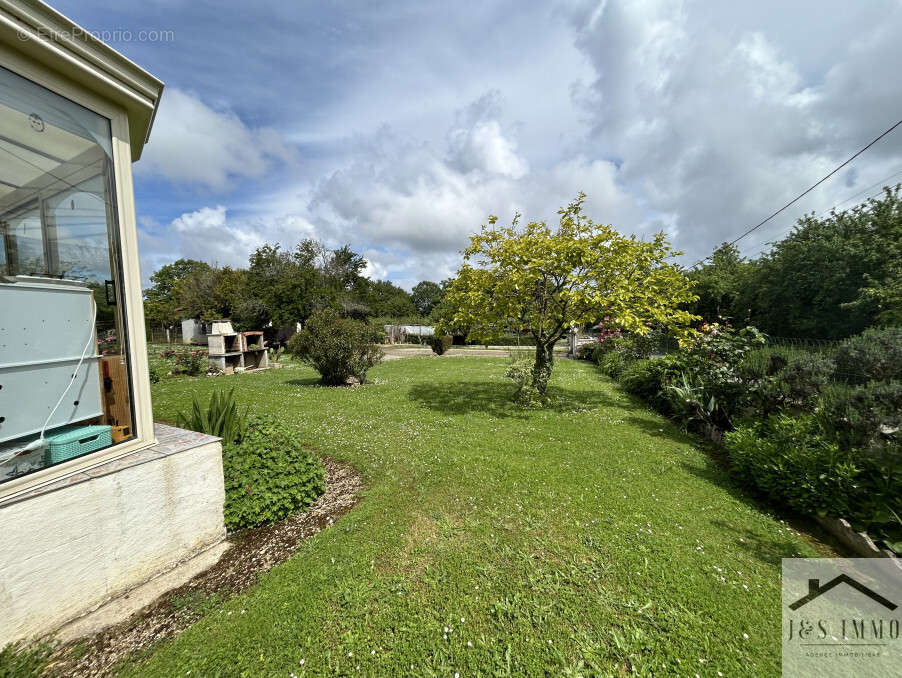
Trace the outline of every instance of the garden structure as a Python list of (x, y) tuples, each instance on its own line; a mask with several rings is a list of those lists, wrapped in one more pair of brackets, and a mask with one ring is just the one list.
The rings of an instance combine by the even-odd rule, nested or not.
[(116, 621), (110, 610), (128, 611), (127, 593), (189, 558), (195, 565), (217, 557), (224, 534), (221, 444), (211, 436), (153, 424), (131, 171), (147, 140), (164, 84), (48, 6), (35, 0), (8, 0), (0, 8), (0, 388), (0, 645), (62, 629), (71, 636), (79, 631), (70, 622), (100, 607), (107, 620)]
[(227, 320), (222, 320), (212, 323), (212, 332), (207, 335), (209, 363), (225, 374), (231, 374), (249, 369), (261, 369), (269, 366), (268, 355), (262, 331), (237, 332), (233, 330), (231, 322)]

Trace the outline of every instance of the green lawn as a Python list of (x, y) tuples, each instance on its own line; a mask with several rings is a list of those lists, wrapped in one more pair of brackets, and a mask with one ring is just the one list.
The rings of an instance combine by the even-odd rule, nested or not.
[(418, 357), (384, 363), (371, 372), (373, 383), (361, 388), (319, 388), (314, 372), (301, 366), (215, 379), (170, 379), (153, 386), (156, 417), (169, 421), (196, 394), (231, 386), (256, 412), (277, 414), (296, 424), (304, 439), (325, 454), (350, 462), (363, 473), (370, 488), (357, 508), (310, 541), (295, 557), (263, 576), (257, 586), (212, 611), (188, 631), (123, 667), (126, 674), (143, 676), (438, 675), (599, 675), (778, 676), (780, 668), (780, 557), (817, 555), (811, 544), (745, 499), (715, 463), (675, 426), (623, 395), (588, 363), (558, 361), (553, 380), (555, 407), (540, 411), (520, 411), (506, 401), (512, 387), (504, 378), (505, 359)]

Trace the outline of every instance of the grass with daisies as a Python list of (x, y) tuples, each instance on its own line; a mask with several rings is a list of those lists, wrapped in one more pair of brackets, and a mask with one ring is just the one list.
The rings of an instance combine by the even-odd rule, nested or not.
[(824, 551), (749, 500), (694, 439), (624, 394), (586, 362), (557, 361), (550, 391), (555, 402), (543, 410), (522, 410), (509, 402), (512, 384), (503, 377), (507, 361), (493, 358), (430, 356), (386, 362), (370, 372), (371, 383), (359, 388), (320, 388), (314, 371), (292, 362), (284, 369), (217, 378), (163, 380), (153, 387), (156, 418), (170, 421), (198, 395), (229, 386), (254, 412), (276, 414), (297, 427), (300, 436), (321, 453), (353, 464), (364, 476), (368, 488), (360, 505), (304, 545), (292, 559), (260, 577), (258, 585), (225, 603), (209, 606), (206, 615), (186, 632), (119, 666), (122, 674), (140, 676), (302, 676), (309, 675), (422, 676), (622, 675), (777, 676), (780, 672), (780, 558), (822, 555)]

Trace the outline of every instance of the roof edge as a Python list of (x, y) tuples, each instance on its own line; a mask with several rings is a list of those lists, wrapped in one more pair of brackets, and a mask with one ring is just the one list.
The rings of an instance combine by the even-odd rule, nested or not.
[[(59, 71), (123, 107), (129, 112), (129, 130), (133, 161), (137, 160), (149, 136), (164, 86), (163, 82), (96, 37), (78, 24), (40, 0), (0, 0), (0, 31), (7, 33), (15, 29), (18, 48), (53, 69)], [(61, 50), (67, 57), (65, 69), (59, 59)], [(71, 71), (74, 65), (79, 72), (74, 77)]]

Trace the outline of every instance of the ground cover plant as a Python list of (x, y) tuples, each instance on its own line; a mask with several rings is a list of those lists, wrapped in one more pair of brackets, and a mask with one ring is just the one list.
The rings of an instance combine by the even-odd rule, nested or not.
[[(284, 369), (237, 375), (229, 380), (241, 402), (251, 403), (251, 414), (274, 413), (297, 429), (302, 441), (361, 470), (368, 487), (361, 503), (327, 530), (306, 542), (295, 557), (264, 575), (256, 587), (208, 611), (194, 627), (119, 667), (122, 676), (292, 675), (704, 675), (780, 675), (780, 558), (819, 553), (807, 539), (745, 498), (722, 469), (676, 426), (630, 398), (588, 363), (561, 360), (549, 385), (550, 406), (528, 411), (509, 401), (514, 386), (504, 375), (507, 359), (409, 357), (375, 366), (366, 389), (324, 389), (313, 369), (289, 361)], [(202, 401), (222, 384), (217, 380), (177, 378), (153, 386), (155, 417), (171, 421), (198, 396)]]

